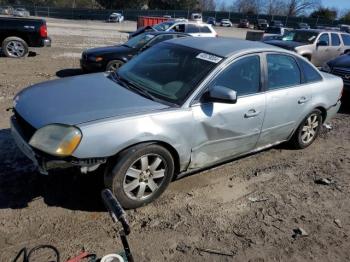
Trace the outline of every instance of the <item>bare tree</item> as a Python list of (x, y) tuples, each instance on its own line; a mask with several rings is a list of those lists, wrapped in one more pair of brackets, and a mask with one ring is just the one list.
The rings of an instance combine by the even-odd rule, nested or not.
[(262, 0), (237, 0), (234, 2), (234, 6), (237, 11), (237, 12), (244, 13), (257, 14), (261, 12), (262, 12), (263, 3)]
[(320, 6), (320, 0), (286, 0), (286, 15), (291, 16), (297, 16), (303, 14), (305, 14), (306, 11), (313, 9), (319, 6)]

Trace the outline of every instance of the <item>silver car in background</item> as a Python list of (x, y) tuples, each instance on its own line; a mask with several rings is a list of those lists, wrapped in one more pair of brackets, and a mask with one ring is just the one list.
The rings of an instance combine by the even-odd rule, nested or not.
[(100, 168), (104, 170), (105, 185), (112, 190), (124, 207), (135, 208), (146, 204), (157, 198), (165, 189), (174, 176), (207, 167), (288, 141), (296, 148), (305, 148), (315, 140), (323, 123), (329, 121), (339, 109), (343, 83), (341, 78), (319, 71), (305, 59), (292, 52), (258, 42), (224, 38), (186, 38), (166, 41), (141, 53), (114, 73), (108, 74), (102, 73), (86, 75), (40, 83), (23, 90), (14, 99), (14, 114), (11, 119), (13, 136), (21, 150), (45, 173), (51, 168), (79, 167), (84, 173)]
[(345, 53), (350, 53), (350, 34), (342, 32), (336, 31), (328, 31), (316, 29), (302, 29), (298, 30), (294, 30), (287, 33), (279, 40), (266, 40), (263, 42), (297, 52), (300, 55), (312, 62), (315, 66), (320, 67), (324, 65), (327, 62)]

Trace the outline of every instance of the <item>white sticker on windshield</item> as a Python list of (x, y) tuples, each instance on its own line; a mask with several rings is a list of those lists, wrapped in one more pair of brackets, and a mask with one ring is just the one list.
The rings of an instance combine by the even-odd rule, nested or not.
[(221, 57), (217, 57), (217, 56), (205, 53), (201, 53), (197, 55), (196, 58), (204, 60), (215, 63), (219, 63), (222, 59)]

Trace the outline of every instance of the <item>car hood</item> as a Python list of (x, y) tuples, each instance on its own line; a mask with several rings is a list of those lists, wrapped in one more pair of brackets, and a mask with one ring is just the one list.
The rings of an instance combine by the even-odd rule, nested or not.
[(138, 114), (168, 108), (169, 106), (150, 100), (119, 85), (107, 77), (106, 73), (93, 74), (73, 77), (45, 82), (26, 88), (17, 95), (14, 100), (15, 108), (16, 112), (34, 127), (39, 128), (48, 124), (57, 123), (72, 125), (76, 125), (82, 123), (110, 117)]
[(334, 59), (327, 63), (332, 67), (337, 67), (348, 68), (350, 71), (350, 55), (346, 54), (341, 56), (340, 56)]
[(113, 53), (128, 53), (133, 48), (124, 45), (120, 45), (118, 46), (112, 46), (93, 48), (89, 49), (83, 52), (87, 55), (90, 56), (94, 55), (93, 56), (106, 54)]
[(296, 47), (304, 45), (307, 45), (304, 43), (291, 41), (275, 40), (268, 40), (270, 41), (265, 41), (265, 43), (280, 47), (285, 49), (292, 50)]

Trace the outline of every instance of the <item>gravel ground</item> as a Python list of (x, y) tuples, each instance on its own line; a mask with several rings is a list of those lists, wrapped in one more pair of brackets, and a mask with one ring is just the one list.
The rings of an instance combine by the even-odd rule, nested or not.
[[(292, 150), (283, 145), (174, 181), (160, 199), (145, 207), (127, 212), (132, 225), (130, 244), (137, 261), (334, 261), (350, 261), (350, 155), (350, 110), (344, 107), (331, 123), (334, 128), (330, 131), (323, 130), (320, 138), (306, 150)], [(78, 254), (83, 249), (101, 255), (122, 250), (112, 223), (101, 202), (99, 193), (103, 186), (100, 174), (81, 175), (71, 171), (57, 172), (48, 176), (40, 176), (31, 164), (14, 145), (9, 132), (9, 113), (4, 110), (11, 106), (11, 99), (19, 91), (30, 84), (80, 73), (79, 66), (79, 57), (83, 49), (95, 46), (101, 46), (125, 41), (127, 32), (135, 29), (135, 23), (127, 22), (120, 25), (95, 22), (48, 19), (48, 29), (53, 41), (53, 47), (34, 50), (37, 55), (19, 60), (0, 57), (0, 256), (0, 261), (11, 261), (22, 247), (32, 247), (39, 244), (53, 244), (60, 250), (63, 260)], [(244, 37), (245, 30), (218, 28), (219, 35)], [(314, 182), (321, 178), (328, 178), (331, 182), (328, 186)], [(293, 229), (302, 229), (307, 235), (293, 235)], [(222, 254), (209, 253), (210, 249)]]

